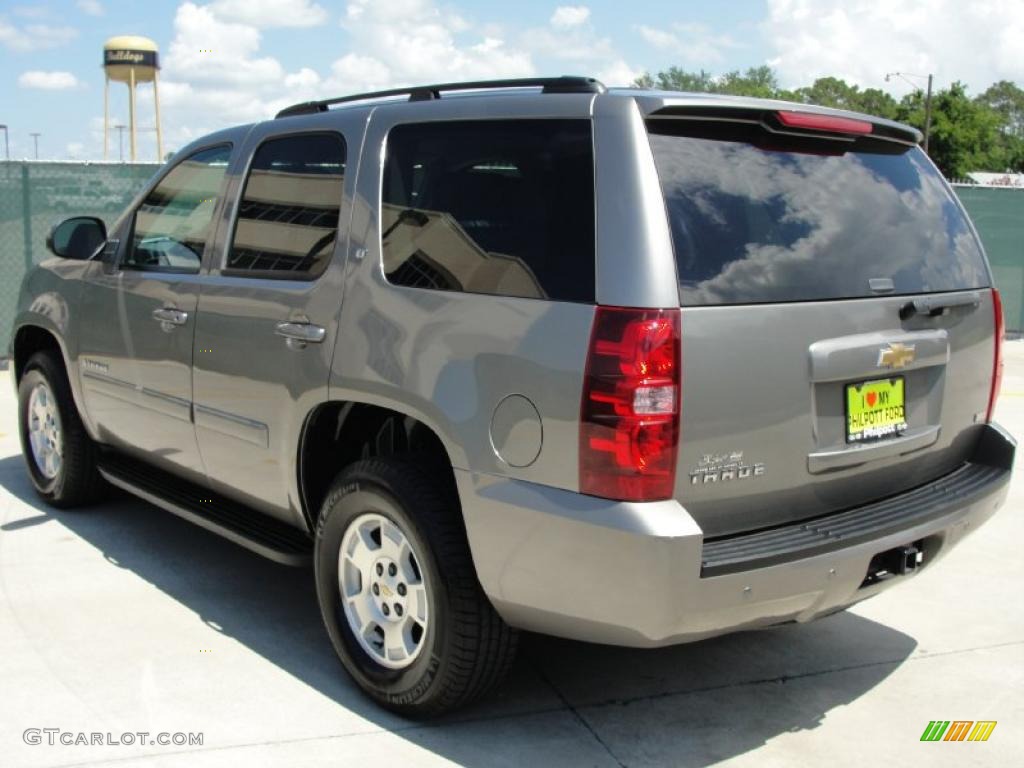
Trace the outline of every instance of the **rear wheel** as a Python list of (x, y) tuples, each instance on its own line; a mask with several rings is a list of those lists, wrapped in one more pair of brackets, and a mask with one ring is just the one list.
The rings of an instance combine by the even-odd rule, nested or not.
[(318, 528), (315, 560), (318, 596), (326, 627), (342, 663), (364, 691), (383, 706), (406, 715), (431, 716), (456, 708), (485, 692), (502, 677), (514, 658), (517, 637), (491, 607), (477, 580), (452, 483), (441, 474), (412, 459), (393, 457), (356, 462), (338, 476), (323, 506)]
[(53, 352), (38, 352), (30, 358), (19, 384), (19, 425), (22, 448), (30, 478), (37, 493), (50, 504), (59, 507), (71, 507), (90, 503), (97, 498), (102, 487), (102, 480), (96, 468), (96, 450), (78, 415), (63, 366)]

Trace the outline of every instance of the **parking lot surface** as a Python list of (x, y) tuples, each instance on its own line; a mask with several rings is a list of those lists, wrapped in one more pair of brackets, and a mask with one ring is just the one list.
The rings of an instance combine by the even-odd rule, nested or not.
[[(640, 651), (528, 636), (510, 677), (490, 698), (448, 719), (427, 724), (403, 720), (372, 706), (343, 674), (320, 623), (311, 572), (279, 566), (141, 501), (120, 495), (85, 511), (56, 511), (37, 501), (23, 472), (9, 370), (0, 374), (0, 763), (5, 766), (426, 765), (508, 766), (899, 765), (1013, 765), (1024, 751), (1024, 482), (1020, 460), (1007, 504), (994, 519), (940, 563), (873, 600), (816, 623), (749, 632), (667, 649)], [(1019, 438), (1024, 436), (1024, 342), (1010, 342), (998, 420)], [(987, 742), (920, 742), (930, 720), (995, 720), (998, 724)], [(25, 744), (25, 730), (50, 728), (73, 734), (149, 732), (143, 743), (82, 745)], [(163, 746), (147, 743), (161, 733), (202, 733), (202, 745)]]

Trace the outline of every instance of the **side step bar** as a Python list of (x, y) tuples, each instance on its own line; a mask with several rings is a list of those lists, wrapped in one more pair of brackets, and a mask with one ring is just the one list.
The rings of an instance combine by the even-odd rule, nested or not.
[(112, 484), (132, 494), (226, 538), (239, 545), (281, 564), (296, 566), (311, 564), (313, 541), (306, 532), (217, 494), (201, 486), (190, 483), (138, 460), (113, 452), (105, 452), (100, 459), (99, 473)]

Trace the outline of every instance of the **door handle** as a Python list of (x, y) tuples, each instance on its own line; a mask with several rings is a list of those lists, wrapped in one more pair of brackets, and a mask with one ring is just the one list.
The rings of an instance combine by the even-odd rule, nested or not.
[(152, 315), (153, 319), (161, 323), (163, 327), (172, 326), (181, 326), (186, 324), (188, 319), (188, 312), (169, 307), (165, 307), (159, 309), (153, 310)]
[(323, 327), (307, 322), (279, 322), (275, 327), (275, 333), (287, 339), (291, 346), (293, 342), (303, 345), (307, 343), (320, 343), (325, 339), (326, 331)]

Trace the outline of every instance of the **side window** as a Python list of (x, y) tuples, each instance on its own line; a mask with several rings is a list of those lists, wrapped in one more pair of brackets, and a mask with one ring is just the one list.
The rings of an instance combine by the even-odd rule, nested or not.
[(387, 142), (381, 209), (383, 268), (389, 283), (411, 287), (592, 303), (595, 295), (594, 178), (591, 128), (589, 120), (504, 120), (439, 122), (399, 125), (391, 130)]
[(225, 268), (226, 273), (269, 277), (311, 279), (321, 274), (330, 260), (338, 234), (346, 158), (346, 144), (339, 134), (306, 134), (268, 140), (256, 150), (240, 201), (236, 226)]
[(190, 156), (172, 169), (149, 194), (136, 212), (131, 245), (121, 266), (126, 269), (195, 273), (199, 271), (203, 250), (210, 235), (214, 211), (231, 153), (231, 146), (225, 145), (201, 151)]

